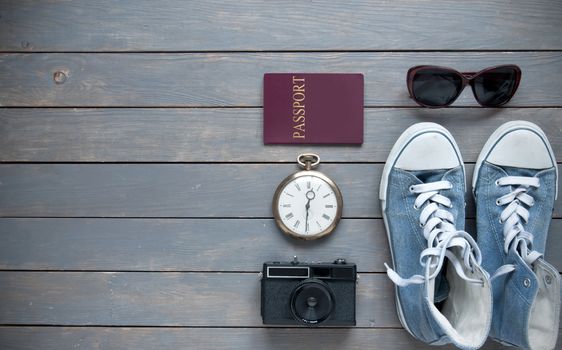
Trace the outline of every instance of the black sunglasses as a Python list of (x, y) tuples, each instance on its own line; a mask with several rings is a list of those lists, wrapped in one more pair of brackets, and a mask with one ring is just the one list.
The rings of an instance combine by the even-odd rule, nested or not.
[(471, 86), (474, 96), (479, 104), (486, 107), (498, 107), (508, 102), (514, 95), (519, 85), (521, 77), (521, 69), (515, 65), (503, 65), (487, 68), (475, 73), (471, 72), (462, 73), (450, 68), (445, 67), (424, 65), (410, 68), (407, 74), (407, 83), (410, 96), (415, 102), (422, 106), (431, 108), (446, 107), (455, 101), (467, 85)]

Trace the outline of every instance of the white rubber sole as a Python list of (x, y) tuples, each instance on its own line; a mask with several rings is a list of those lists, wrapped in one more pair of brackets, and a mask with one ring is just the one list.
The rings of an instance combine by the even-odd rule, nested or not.
[[(421, 134), (429, 132), (437, 132), (443, 135), (450, 140), (458, 157), (464, 173), (464, 164), (458, 147), (452, 135), (444, 127), (435, 123), (425, 122), (412, 125), (402, 133), (392, 148), (383, 169), (379, 191), (379, 198), (381, 202), (382, 214), (391, 254), (392, 264), (395, 268), (394, 256), (391, 241), (386, 212), (386, 200), (388, 185), (388, 178), (390, 173), (402, 151), (409, 143), (414, 138)], [(414, 337), (415, 337), (406, 324), (402, 309), (399, 300), (398, 291), (398, 287), (395, 285), (395, 302), (399, 320), (403, 327)]]
[(474, 171), (472, 183), (472, 193), (474, 194), (480, 168), (485, 159), (487, 158), (493, 148), (502, 137), (510, 132), (517, 130), (529, 130), (535, 133), (541, 137), (547, 148), (555, 169), (555, 181), (556, 185), (555, 192), (555, 200), (557, 199), (558, 189), (558, 169), (555, 157), (549, 141), (542, 129), (535, 124), (527, 121), (512, 121), (503, 124), (493, 132), (483, 147), (481, 152), (478, 156)]

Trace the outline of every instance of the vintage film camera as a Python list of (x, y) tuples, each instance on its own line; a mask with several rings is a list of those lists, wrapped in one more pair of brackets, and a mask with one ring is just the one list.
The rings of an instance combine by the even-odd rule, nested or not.
[(263, 268), (261, 284), (261, 313), (264, 324), (285, 325), (300, 324), (310, 326), (324, 325), (329, 326), (352, 326), (356, 324), (355, 309), (357, 273), (355, 264), (348, 263), (343, 259), (338, 259), (331, 263), (308, 263), (298, 262), (295, 256), (294, 262), (267, 262), (263, 264)]

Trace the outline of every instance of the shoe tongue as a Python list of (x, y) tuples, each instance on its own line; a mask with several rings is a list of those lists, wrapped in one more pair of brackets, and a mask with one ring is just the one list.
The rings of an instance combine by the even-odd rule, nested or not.
[(444, 176), (450, 169), (440, 169), (436, 170), (429, 170), (415, 171), (411, 171), (409, 172), (413, 175), (423, 183), (428, 183), (440, 181), (442, 180)]
[[(445, 262), (441, 270), (434, 280), (430, 282), (430, 298), (433, 293), (434, 303), (438, 303), (444, 301), (448, 296), (450, 287), (445, 275), (447, 263)], [(416, 177), (421, 183), (428, 183), (440, 181), (444, 178), (443, 177), (452, 169), (439, 169), (435, 170), (429, 170), (413, 171), (409, 171), (409, 173)]]
[(443, 301), (448, 297), (449, 291), (449, 284), (446, 278), (445, 277), (444, 271), (446, 271), (446, 264), (445, 264), (441, 273), (436, 276), (435, 282), (434, 303), (442, 302)]
[[(456, 273), (455, 269), (451, 267), (449, 270), (449, 262), (447, 257), (445, 259), (440, 272), (436, 277), (434, 281), (431, 281), (430, 289), (430, 298), (433, 292), (433, 299), (434, 303), (438, 303), (444, 301), (448, 296), (450, 289), (449, 283), (446, 274), (449, 273)], [(453, 247), (448, 250), (460, 261), (464, 260), (463, 259), (461, 251), (458, 247)]]

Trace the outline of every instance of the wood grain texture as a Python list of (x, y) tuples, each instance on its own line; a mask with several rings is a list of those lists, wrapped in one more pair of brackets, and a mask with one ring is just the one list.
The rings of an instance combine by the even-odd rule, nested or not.
[[(1, 83), (0, 106), (13, 106), (132, 107), (235, 106), (262, 106), (262, 86), (263, 74), (267, 72), (359, 72), (365, 75), (365, 106), (417, 106), (408, 96), (405, 80), (407, 70), (412, 66), (420, 64), (433, 64), (451, 66), (463, 71), (476, 71), (493, 65), (509, 63), (519, 64), (523, 72), (521, 85), (508, 106), (562, 106), (562, 97), (559, 92), (562, 87), (559, 77), (562, 72), (562, 52), (362, 52), (332, 53), (300, 52), (296, 53), (180, 53), (158, 54), (0, 54), (0, 79)], [(466, 89), (453, 106), (478, 106), (470, 89)], [(54, 77), (57, 72), (65, 73), (66, 79), (63, 83), (56, 83)]]
[(85, 0), (40, 2), (28, 1), (6, 1), (2, 3), (0, 23), (0, 50), (17, 51), (116, 51), (243, 50), (324, 50), (437, 49), (562, 49), (562, 9), (556, 0), (517, 2), (505, 0), (492, 2), (480, 0), (467, 3), (450, 0), (428, 1), (403, 0), (390, 2), (365, 0), (339, 4), (326, 0), (310, 2), (295, 1), (252, 1), (234, 2), (222, 1), (188, 2), (177, 0), (157, 4), (148, 0), (112, 2), (108, 0), (93, 2)]
[[(271, 217), (271, 203), (274, 191), (284, 178), (298, 170), (296, 164), (0, 164), (0, 217), (157, 217), (198, 218)], [(344, 201), (343, 217), (358, 218), (381, 218), (381, 213), (378, 192), (383, 164), (324, 164), (318, 169), (333, 179), (342, 190)], [(467, 195), (467, 217), (474, 217), (474, 203), (471, 195)], [(562, 217), (562, 201), (556, 201), (553, 217)], [(466, 166), (467, 184), (471, 184), (473, 165)]]
[[(154, 273), (138, 272), (12, 272), (2, 271), (0, 275), (0, 324), (19, 325), (95, 325), (144, 326), (178, 326), (247, 327), (262, 326), (260, 311), (260, 286), (258, 273), (187, 273), (165, 272)], [(392, 282), (383, 274), (362, 274), (357, 289), (357, 327), (400, 327), (394, 304), (394, 290)]]
[[(562, 154), (562, 82), (562, 8), (558, 0), (476, 1), (359, 0), (344, 5), (329, 1), (168, 1), (0, 0), (0, 108), (0, 140), (0, 164), (0, 173), (0, 349), (274, 349), (431, 349), (407, 335), (396, 318), (393, 283), (383, 274), (383, 262), (391, 261), (377, 194), (382, 167), (392, 145), (404, 129), (415, 122), (432, 121), (445, 125), (456, 137), (466, 162), (474, 162), (482, 145), (495, 128), (508, 120), (533, 120), (545, 130), (557, 155)], [(262, 139), (262, 81), (264, 72), (300, 72), (362, 72), (365, 76), (365, 143), (362, 147), (304, 146), (263, 146)], [(259, 316), (259, 269), (265, 260), (287, 260), (292, 254), (307, 260), (329, 260), (342, 256), (357, 263), (361, 274), (357, 298), (358, 328), (321, 329), (264, 327)], [(271, 218), (270, 201), (276, 185), (295, 169), (294, 156), (305, 151), (317, 151), (326, 163), (320, 169), (336, 180), (345, 196), (344, 218), (334, 234), (318, 242), (297, 241), (280, 234)], [(458, 108), (427, 110), (418, 108), (407, 96), (404, 77), (409, 66), (428, 63), (448, 66), (470, 72), (495, 64), (516, 63), (523, 69), (523, 80), (514, 100), (504, 109)], [(545, 258), (561, 269), (562, 203), (557, 203)], [(454, 107), (477, 107), (471, 91), (466, 89)], [(468, 218), (474, 218), (474, 202), (468, 195)], [(495, 343), (488, 343), (483, 349), (507, 349)], [(467, 230), (474, 233), (475, 219), (467, 220)], [(474, 166), (466, 167), (469, 183)]]
[[(217, 327), (263, 327), (260, 314), (260, 283), (257, 273), (190, 273), (162, 272), (156, 273), (132, 272), (13, 272), (2, 271), (0, 278), (0, 325), (79, 325)], [(357, 326), (375, 328), (400, 327), (394, 303), (394, 285), (385, 274), (361, 274), (357, 287), (356, 306), (356, 316)]]
[(0, 110), (0, 161), (7, 162), (245, 162), (293, 162), (299, 153), (314, 152), (321, 155), (322, 161), (353, 162), (385, 162), (392, 146), (403, 131), (414, 123), (428, 121), (440, 123), (451, 131), (459, 145), (464, 161), (475, 162), (486, 140), (499, 125), (512, 120), (527, 120), (536, 123), (545, 131), (556, 154), (562, 157), (562, 108), (509, 108), (495, 109), (473, 108), (451, 108), (430, 110), (414, 108), (371, 108), (365, 110), (364, 133), (365, 142), (362, 146), (282, 145), (263, 146), (262, 127), (262, 109), (244, 108), (163, 109), (111, 108), (106, 109), (4, 108)]
[[(294, 255), (306, 261), (330, 261), (342, 257), (357, 264), (359, 272), (385, 272), (384, 263), (391, 261), (385, 229), (381, 219), (343, 219), (336, 232), (324, 239), (312, 242), (292, 239), (282, 234), (271, 219), (246, 220), (242, 219), (225, 220), (129, 219), (56, 219), (0, 219), (0, 269), (19, 270), (175, 271), (259, 271), (264, 261), (290, 261)], [(556, 218), (551, 224), (545, 258), (560, 270), (562, 266), (562, 256), (558, 253), (562, 248), (562, 236), (557, 233), (562, 231), (562, 220)], [(474, 220), (468, 220), (466, 230), (472, 234), (476, 233)]]
[[(153, 349), (171, 350), (187, 348), (221, 350), (244, 349), (308, 350), (312, 349), (339, 350), (343, 349), (350, 350), (379, 349), (390, 350), (404, 350), (408, 349), (429, 350), (436, 348), (415, 340), (406, 331), (399, 329), (329, 329), (291, 328), (199, 328), (195, 329), (185, 328), (126, 328), (82, 327), (78, 328), (66, 327), (0, 327), (0, 348), (7, 350), (55, 350), (76, 348), (84, 350), (115, 349), (132, 349), (136, 350)], [(514, 349), (502, 346), (489, 340), (482, 350)], [(455, 350), (453, 346), (438, 347), (443, 350)], [(562, 337), (558, 337), (560, 343)]]

